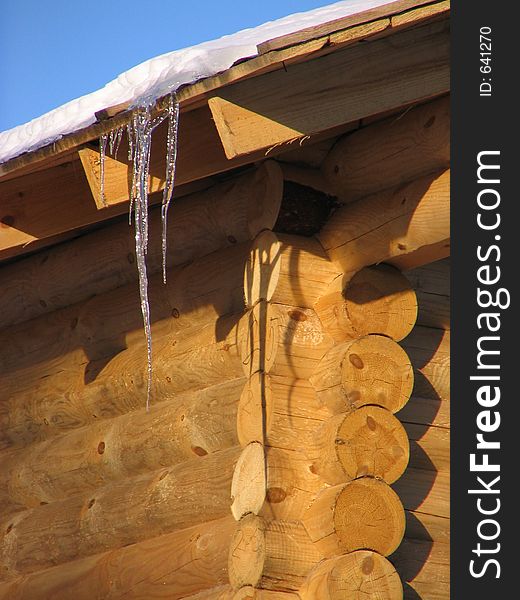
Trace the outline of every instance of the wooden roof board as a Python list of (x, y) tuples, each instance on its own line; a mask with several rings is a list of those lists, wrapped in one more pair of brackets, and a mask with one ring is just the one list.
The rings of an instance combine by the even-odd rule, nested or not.
[(280, 49), (314, 39), (334, 32), (365, 23), (384, 17), (388, 17), (405, 11), (409, 9), (428, 4), (432, 4), (432, 0), (396, 0), (396, 1), (361, 12), (315, 26), (307, 28), (282, 36), (267, 41), (257, 46), (259, 54), (263, 54), (271, 51)]
[[(242, 79), (253, 77), (278, 69), (283, 69), (287, 61), (304, 61), (322, 54), (333, 52), (347, 44), (351, 44), (374, 35), (374, 27), (364, 27), (363, 25), (382, 20), (382, 15), (369, 17), (366, 12), (358, 15), (364, 15), (364, 23), (348, 24), (346, 20), (333, 21), (322, 26), (329, 29), (328, 33), (318, 34), (314, 31), (304, 30), (297, 32), (299, 39), (284, 47), (268, 49), (260, 47), (261, 52), (259, 56), (240, 62), (224, 72), (183, 87), (178, 93), (182, 112), (192, 110), (206, 103), (207, 95), (211, 92)], [(65, 136), (42, 148), (11, 159), (0, 165), (0, 181), (10, 174), (23, 169), (23, 174), (28, 170), (24, 168), (39, 163), (44, 163), (72, 150), (80, 147), (117, 127), (127, 123), (130, 113), (124, 104), (116, 107), (108, 107), (99, 114), (99, 121), (87, 127)], [(393, 27), (410, 26), (425, 19), (425, 15), (420, 10), (420, 6), (428, 9), (427, 18), (432, 18), (449, 10), (449, 1), (427, 2), (420, 0), (400, 0), (381, 7), (390, 10), (387, 17), (396, 13), (397, 5), (401, 7), (398, 12), (404, 16), (394, 23), (386, 19), (383, 29), (388, 29), (387, 33), (391, 33)], [(338, 36), (335, 41), (330, 38), (331, 33), (351, 30), (348, 36)], [(162, 110), (165, 106), (165, 98), (160, 98), (156, 104), (156, 110)], [(405, 11), (406, 5), (411, 10)]]

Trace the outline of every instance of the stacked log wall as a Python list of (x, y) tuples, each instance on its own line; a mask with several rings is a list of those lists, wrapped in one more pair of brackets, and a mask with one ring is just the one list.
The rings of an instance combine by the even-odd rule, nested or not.
[[(0, 502), (0, 598), (35, 599), (105, 597), (225, 598), (270, 600), (357, 597), (362, 593), (390, 600), (402, 598), (402, 580), (411, 586), (409, 545), (425, 544), (421, 528), (444, 535), (446, 477), (420, 506), (419, 496), (434, 467), (442, 474), (447, 462), (441, 419), (449, 419), (446, 407), (434, 414), (428, 377), (439, 394), (447, 392), (445, 347), (431, 360), (431, 328), (446, 320), (436, 296), (443, 275), (400, 270), (424, 263), (447, 252), (446, 98), (408, 112), (393, 128), (382, 120), (338, 141), (311, 180), (328, 181), (343, 204), (314, 238), (273, 232), (282, 200), (283, 174), (277, 163), (271, 161), (226, 183), (182, 199), (168, 220), (173, 230), (167, 285), (161, 283), (159, 248), (152, 249), (150, 293), (154, 350), (152, 408), (146, 412), (146, 350), (128, 245), (118, 224), (1, 268), (0, 278), (14, 282), (3, 289), (0, 343), (12, 347), (0, 360)], [(414, 155), (421, 146), (425, 162), (410, 161), (398, 180), (381, 184), (380, 161), (393, 171), (384, 151), (363, 162), (363, 173), (352, 196), (343, 162), (384, 134), (389, 147)], [(39, 282), (21, 302), (17, 299), (25, 277)], [(74, 274), (69, 283), (57, 274), (67, 266)], [(104, 266), (91, 269), (92, 258)], [(442, 504), (439, 515), (428, 510)], [(436, 213), (436, 228), (427, 228)], [(374, 181), (369, 189), (360, 181)]]

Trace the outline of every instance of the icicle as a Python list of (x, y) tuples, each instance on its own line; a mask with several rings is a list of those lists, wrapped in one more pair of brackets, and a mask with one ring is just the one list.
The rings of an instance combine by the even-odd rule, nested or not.
[(107, 141), (108, 137), (106, 133), (101, 135), (99, 140), (100, 150), (100, 196), (103, 206), (107, 207), (105, 195), (105, 162)]
[(162, 257), (163, 283), (166, 284), (167, 239), (167, 214), (170, 202), (173, 194), (177, 151), (178, 128), (179, 122), (179, 103), (175, 93), (172, 93), (169, 98), (167, 113), (168, 113), (168, 126), (166, 156), (166, 171), (161, 210), (162, 228)]
[(116, 130), (111, 130), (109, 133), (108, 143), (109, 145), (109, 152), (113, 157), (114, 151), (114, 146), (115, 136)]
[(132, 123), (128, 123), (127, 126), (128, 148), (128, 159), (129, 161), (133, 161), (134, 156), (133, 155), (133, 136)]
[(146, 258), (148, 243), (148, 193), (151, 140), (153, 129), (165, 120), (167, 114), (160, 115), (152, 120), (150, 106), (146, 105), (135, 110), (131, 124), (127, 128), (129, 143), (129, 153), (133, 164), (130, 212), (133, 208), (134, 218), (136, 253), (136, 259), (138, 271), (141, 308), (147, 345), (147, 392), (146, 409), (149, 410), (152, 379), (152, 346), (149, 303), (148, 298), (148, 281), (146, 263)]
[[(126, 128), (127, 132), (128, 144), (128, 162), (134, 162), (134, 143), (132, 123), (128, 123)], [(134, 196), (134, 179), (132, 182), (132, 188), (130, 194), (130, 200), (128, 218), (129, 216), (129, 225), (132, 221), (133, 208)]]
[(123, 127), (118, 127), (118, 128), (111, 130), (109, 136), (109, 151), (112, 157), (116, 158), (123, 132)]
[(148, 298), (148, 283), (146, 266), (147, 238), (147, 231), (148, 193), (146, 175), (151, 139), (151, 131), (149, 127), (150, 117), (150, 107), (137, 109), (133, 116), (132, 131), (134, 138), (131, 143), (129, 135), (129, 145), (133, 146), (133, 174), (131, 196), (134, 214), (136, 258), (138, 273), (141, 309), (147, 345), (147, 389), (146, 408), (148, 411), (151, 394), (152, 362), (152, 351), (150, 317), (150, 312)]
[(123, 127), (119, 127), (116, 134), (115, 141), (115, 146), (113, 154), (114, 159), (116, 159), (121, 141), (122, 139), (124, 129)]

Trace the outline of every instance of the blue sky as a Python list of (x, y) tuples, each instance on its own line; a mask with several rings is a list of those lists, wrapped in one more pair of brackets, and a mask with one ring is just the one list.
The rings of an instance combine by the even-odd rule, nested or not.
[(100, 88), (119, 74), (148, 59), (161, 54), (208, 40), (293, 13), (331, 4), (335, 0), (263, 0), (258, 2), (222, 0), (183, 2), (176, 0), (99, 0), (95, 2), (82, 2), (78, 0), (3, 0), (0, 4), (0, 132), (22, 124), (68, 101)]

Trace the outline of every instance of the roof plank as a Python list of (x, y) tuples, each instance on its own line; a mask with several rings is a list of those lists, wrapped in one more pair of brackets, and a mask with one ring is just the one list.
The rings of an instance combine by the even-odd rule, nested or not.
[(271, 51), (280, 49), (329, 34), (355, 25), (359, 25), (382, 17), (386, 17), (420, 6), (432, 3), (432, 0), (398, 0), (371, 9), (314, 26), (268, 40), (257, 46), (258, 53), (263, 54)]

